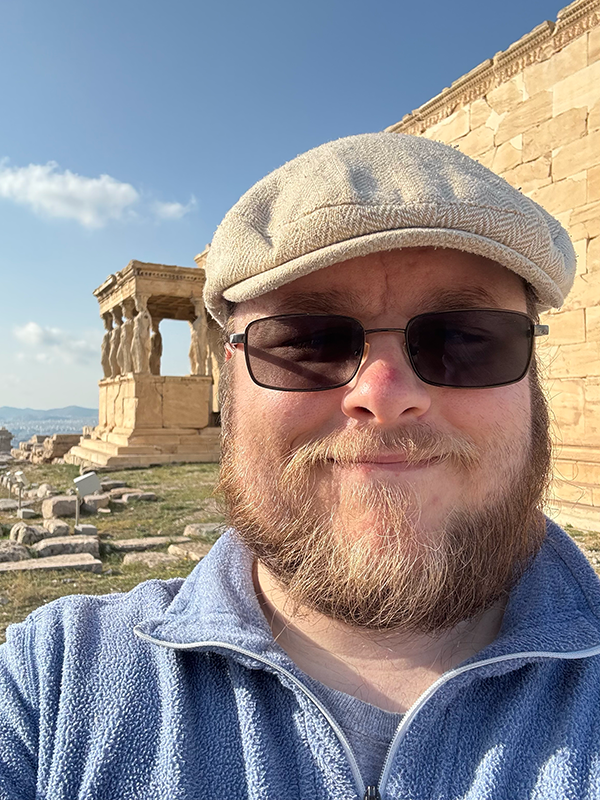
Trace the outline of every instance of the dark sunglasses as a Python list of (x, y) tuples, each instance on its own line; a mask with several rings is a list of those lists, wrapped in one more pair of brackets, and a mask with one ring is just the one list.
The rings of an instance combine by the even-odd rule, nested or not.
[(404, 333), (406, 353), (413, 370), (423, 382), (436, 386), (463, 388), (490, 388), (514, 383), (526, 376), (532, 357), (534, 337), (548, 334), (548, 326), (535, 324), (526, 314), (513, 311), (490, 309), (470, 309), (420, 314), (410, 319), (404, 328), (387, 328), (365, 329), (358, 320), (348, 316), (301, 314), (282, 315), (258, 319), (248, 324), (244, 333), (233, 334), (228, 337), (231, 345), (243, 344), (248, 371), (253, 381), (261, 387), (282, 391), (308, 392), (338, 388), (347, 384), (355, 377), (368, 352), (367, 335), (387, 332)]

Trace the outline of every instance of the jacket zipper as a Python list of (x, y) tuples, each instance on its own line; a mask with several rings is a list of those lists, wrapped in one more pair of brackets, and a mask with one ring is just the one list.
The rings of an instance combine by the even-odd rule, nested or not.
[[(159, 645), (173, 649), (186, 650), (213, 649), (218, 648), (227, 650), (241, 654), (267, 666), (284, 675), (318, 708), (333, 730), (341, 745), (348, 760), (358, 793), (358, 797), (362, 797), (367, 789), (371, 789), (374, 787), (365, 787), (355, 756), (345, 735), (336, 720), (331, 716), (326, 708), (312, 692), (303, 685), (301, 681), (286, 669), (277, 665), (265, 658), (245, 649), (224, 642), (204, 642), (184, 644), (176, 644), (156, 639), (142, 632), (137, 627), (133, 630), (138, 637)], [(377, 798), (377, 794), (368, 796)]]
[(575, 660), (600, 655), (600, 645), (584, 650), (561, 653), (542, 651), (533, 651), (494, 657), (460, 667), (445, 673), (420, 696), (406, 713), (397, 729), (386, 756), (378, 785), (365, 786), (354, 754), (341, 728), (325, 707), (312, 692), (308, 689), (289, 671), (250, 651), (227, 643), (215, 641), (179, 644), (156, 639), (142, 631), (136, 626), (133, 632), (140, 638), (149, 642), (172, 649), (187, 650), (213, 649), (218, 648), (236, 652), (265, 665), (286, 676), (321, 712), (333, 730), (341, 745), (348, 760), (359, 795), (365, 800), (382, 800), (391, 770), (391, 765), (411, 723), (421, 709), (443, 685), (453, 678), (478, 668), (512, 660), (539, 658), (562, 660)]

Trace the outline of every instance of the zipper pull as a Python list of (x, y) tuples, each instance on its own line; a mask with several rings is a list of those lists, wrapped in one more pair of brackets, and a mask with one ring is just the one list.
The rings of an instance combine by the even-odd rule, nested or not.
[(382, 800), (377, 786), (367, 786), (365, 794), (363, 800)]

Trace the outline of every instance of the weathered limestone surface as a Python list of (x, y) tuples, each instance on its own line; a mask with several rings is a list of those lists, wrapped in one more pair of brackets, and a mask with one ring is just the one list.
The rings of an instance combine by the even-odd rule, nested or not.
[(223, 523), (193, 523), (186, 526), (183, 533), (184, 537), (200, 537), (213, 534), (224, 528)]
[(132, 552), (125, 555), (123, 561), (124, 565), (137, 563), (142, 564), (149, 568), (171, 564), (181, 561), (179, 557), (165, 553), (145, 552)]
[(69, 525), (62, 520), (53, 518), (43, 520), (43, 526), (47, 532), (47, 536), (65, 536), (69, 534)]
[(47, 532), (44, 527), (28, 525), (24, 522), (21, 522), (14, 525), (11, 529), (9, 537), (10, 541), (17, 542), (18, 544), (29, 545), (34, 544), (47, 536)]
[(107, 493), (99, 494), (87, 495), (84, 497), (82, 510), (87, 513), (97, 513), (98, 509), (103, 508), (107, 508), (109, 504), (109, 494)]
[(15, 542), (8, 541), (0, 541), (0, 562), (12, 562), (21, 561), (30, 557), (26, 547)]
[(45, 570), (76, 569), (93, 572), (99, 574), (102, 572), (102, 562), (87, 552), (79, 554), (73, 554), (53, 556), (41, 558), (32, 558), (17, 562), (12, 562), (0, 563), (0, 572), (31, 570)]
[(49, 519), (59, 517), (76, 517), (76, 511), (77, 497), (74, 495), (59, 495), (45, 499), (42, 503), (42, 515), (45, 519)]
[(82, 523), (75, 526), (74, 529), (74, 535), (95, 536), (99, 535), (96, 526), (90, 524)]
[(203, 557), (207, 555), (211, 548), (211, 545), (200, 542), (192, 542), (188, 544), (173, 544), (168, 547), (168, 553), (179, 558), (195, 561), (200, 561)]
[(558, 521), (600, 531), (600, 0), (578, 0), (560, 11), (556, 23), (544, 23), (514, 45), (455, 81), (452, 86), (388, 130), (418, 134), (451, 144), (497, 172), (560, 219), (570, 232), (577, 254), (577, 275), (572, 292), (561, 310), (543, 315), (550, 328), (549, 341), (540, 348), (554, 420), (557, 458), (552, 502), (549, 510)]
[(11, 442), (14, 435), (3, 426), (0, 426), (0, 454), (10, 454), (11, 450)]
[(75, 554), (88, 553), (99, 559), (99, 539), (93, 536), (81, 536), (75, 535), (64, 537), (54, 537), (42, 540), (33, 545), (31, 549), (33, 553), (41, 557), (45, 557), (70, 554)]
[(190, 539), (185, 536), (156, 536), (152, 537), (148, 537), (110, 541), (110, 549), (119, 552), (141, 552), (173, 543), (189, 543)]

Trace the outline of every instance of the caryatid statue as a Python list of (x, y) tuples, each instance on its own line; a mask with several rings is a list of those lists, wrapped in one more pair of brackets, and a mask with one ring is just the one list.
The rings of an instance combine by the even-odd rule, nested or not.
[(123, 375), (133, 372), (132, 347), (133, 342), (134, 320), (136, 314), (135, 303), (132, 297), (123, 301), (122, 306), (125, 317), (121, 330), (120, 342), (117, 354), (117, 358), (120, 369)]
[(132, 352), (133, 370), (136, 373), (150, 373), (150, 360), (151, 348), (150, 333), (152, 325), (152, 319), (147, 307), (148, 295), (136, 295), (135, 300), (135, 306), (137, 310), (133, 325), (133, 338), (131, 352)]
[(120, 343), (122, 320), (122, 311), (120, 306), (116, 305), (111, 311), (114, 323), (114, 327), (111, 334), (109, 359), (110, 363), (110, 376), (114, 378), (120, 375), (121, 372), (117, 356)]
[(162, 340), (162, 336), (159, 330), (160, 319), (152, 318), (152, 329), (150, 337), (151, 346), (150, 349), (150, 372), (154, 375), (160, 375), (160, 368), (163, 349)]
[(203, 376), (207, 375), (208, 340), (208, 326), (204, 304), (202, 298), (191, 298), (195, 308), (195, 312), (196, 316), (194, 320), (189, 322), (191, 338), (189, 353), (190, 363), (190, 374)]
[(111, 347), (112, 325), (112, 315), (109, 311), (102, 314), (105, 331), (102, 341), (101, 350), (101, 362), (104, 378), (108, 378), (111, 377), (110, 351)]

